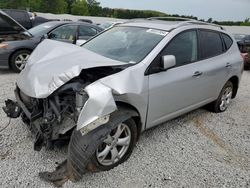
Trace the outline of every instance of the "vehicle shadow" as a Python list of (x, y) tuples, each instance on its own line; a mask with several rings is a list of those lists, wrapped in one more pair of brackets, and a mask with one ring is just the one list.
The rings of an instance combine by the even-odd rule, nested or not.
[(0, 69), (0, 75), (11, 74), (16, 74), (18, 73), (14, 73), (12, 70), (6, 69)]

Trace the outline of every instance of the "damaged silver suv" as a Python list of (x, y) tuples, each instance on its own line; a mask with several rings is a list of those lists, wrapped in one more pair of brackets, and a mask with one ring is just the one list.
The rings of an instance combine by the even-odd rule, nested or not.
[(44, 146), (50, 149), (58, 143), (70, 140), (68, 148), (68, 158), (53, 173), (45, 172), (39, 174), (46, 180), (61, 184), (68, 179), (78, 181), (87, 170), (96, 171), (109, 170), (128, 159), (132, 152), (138, 138), (143, 131), (171, 119), (206, 105), (214, 112), (224, 112), (228, 107), (232, 99), (236, 96), (243, 68), (243, 61), (235, 41), (228, 33), (218, 26), (192, 20), (184, 21), (162, 21), (155, 19), (140, 19), (121, 24), (102, 33), (89, 41), (81, 47), (48, 40), (40, 44), (30, 57), (25, 68), (20, 74), (15, 92), (17, 102), (8, 100), (4, 109), (8, 116), (14, 118), (21, 116), (22, 120), (35, 135), (35, 150), (39, 150)]

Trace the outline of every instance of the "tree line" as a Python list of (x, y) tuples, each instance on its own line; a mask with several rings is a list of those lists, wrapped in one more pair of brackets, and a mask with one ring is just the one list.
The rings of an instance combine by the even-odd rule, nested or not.
[(92, 16), (111, 17), (115, 18), (128, 19), (137, 18), (160, 17), (164, 17), (168, 16), (171, 17), (175, 17), (188, 18), (202, 21), (206, 21), (210, 23), (225, 25), (250, 26), (250, 22), (249, 17), (243, 21), (239, 21), (235, 22), (231, 21), (217, 21), (210, 18), (207, 20), (199, 19), (195, 16), (177, 15), (178, 14), (170, 15), (162, 12), (149, 10), (140, 10), (118, 9), (114, 9), (106, 7), (102, 7), (98, 1), (94, 0), (0, 0), (0, 9), (22, 9), (27, 10), (33, 12), (40, 12), (60, 14), (66, 13), (75, 15)]

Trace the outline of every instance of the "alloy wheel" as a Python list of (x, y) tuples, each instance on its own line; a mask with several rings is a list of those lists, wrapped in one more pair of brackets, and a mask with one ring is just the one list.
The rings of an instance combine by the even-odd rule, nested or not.
[(227, 109), (231, 102), (233, 91), (232, 92), (232, 87), (227, 87), (224, 91), (221, 97), (221, 102), (219, 106), (219, 107), (221, 111), (225, 111)]
[(25, 66), (30, 55), (31, 54), (25, 53), (21, 53), (23, 54), (19, 54), (15, 59), (15, 63), (16, 67), (20, 70), (23, 70)]
[(129, 127), (129, 126), (124, 123), (121, 123), (117, 128), (112, 131), (98, 148), (96, 151), (96, 156), (97, 160), (101, 165), (106, 166), (112, 165), (118, 162), (126, 153), (130, 145), (131, 139), (131, 131)]

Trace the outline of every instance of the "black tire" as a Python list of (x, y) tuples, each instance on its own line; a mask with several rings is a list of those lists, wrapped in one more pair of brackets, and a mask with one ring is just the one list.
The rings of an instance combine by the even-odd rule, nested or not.
[(10, 59), (10, 67), (13, 71), (17, 73), (21, 72), (21, 70), (25, 67), (21, 68), (23, 67), (18, 67), (16, 63), (17, 58), (21, 55), (23, 55), (25, 57), (26, 55), (30, 55), (31, 53), (31, 51), (29, 50), (18, 50), (20, 51), (15, 51), (17, 52), (13, 53)]
[(244, 70), (250, 70), (250, 65), (244, 65)]
[[(130, 110), (118, 110), (111, 115), (110, 120), (107, 124), (101, 126), (87, 134), (83, 136), (80, 131), (73, 131), (69, 145), (68, 149), (67, 170), (68, 168), (69, 180), (76, 181), (80, 180), (87, 170), (94, 172), (105, 170), (109, 170), (113, 168), (123, 162), (127, 160), (131, 154), (137, 140), (137, 127), (134, 120), (130, 118), (138, 114)], [(131, 141), (129, 145), (129, 148), (124, 156), (118, 162), (113, 165), (107, 167), (107, 166), (103, 167), (103, 166), (99, 164), (95, 157), (95, 154), (97, 149), (112, 131), (114, 129), (122, 122), (126, 122), (130, 129), (132, 134)]]
[(218, 113), (219, 113), (223, 112), (227, 110), (227, 106), (225, 109), (221, 109), (220, 106), (222, 102), (222, 98), (223, 94), (227, 88), (231, 88), (232, 92), (234, 90), (233, 85), (231, 81), (228, 81), (224, 86), (221, 91), (219, 96), (216, 101), (215, 101), (211, 103), (207, 106), (209, 108), (207, 109), (213, 112)]

